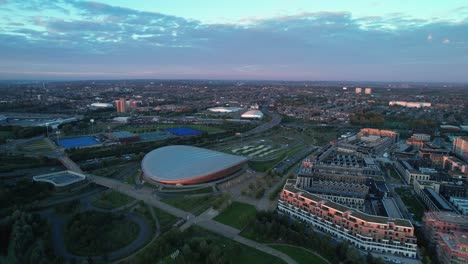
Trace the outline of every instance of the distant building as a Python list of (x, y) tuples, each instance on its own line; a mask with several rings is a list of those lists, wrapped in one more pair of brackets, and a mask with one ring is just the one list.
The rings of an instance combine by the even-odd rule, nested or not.
[(212, 108), (208, 108), (207, 110), (211, 112), (220, 113), (231, 113), (239, 111), (243, 109), (244, 108), (236, 107), (216, 107)]
[(453, 149), (452, 149), (455, 154), (456, 155), (460, 158), (465, 159), (463, 160), (468, 160), (468, 137), (458, 137), (454, 139), (453, 144)]
[(113, 105), (108, 103), (93, 103), (89, 106), (96, 108), (102, 109), (113, 108)]
[(372, 88), (365, 88), (365, 94), (371, 94), (372, 92)]
[(262, 119), (264, 115), (263, 114), (260, 110), (250, 110), (241, 115), (241, 118), (254, 119)]
[(360, 94), (362, 92), (362, 88), (358, 87), (357, 88), (356, 86), (355, 91), (356, 94)]
[(117, 112), (122, 113), (124, 113), (126, 110), (126, 102), (125, 98), (120, 98), (120, 99), (116, 101), (116, 104)]
[(395, 105), (400, 106), (402, 106), (412, 108), (416, 108), (431, 107), (431, 103), (425, 102), (416, 102), (398, 101), (390, 101), (389, 104), (391, 106)]

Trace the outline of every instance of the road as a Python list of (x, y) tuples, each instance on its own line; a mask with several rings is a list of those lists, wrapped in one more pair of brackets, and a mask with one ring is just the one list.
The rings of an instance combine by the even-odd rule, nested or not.
[(265, 109), (261, 109), (272, 118), (269, 122), (263, 124), (253, 129), (241, 134), (241, 137), (245, 137), (250, 136), (254, 134), (260, 133), (270, 129), (280, 124), (282, 119), (280, 115), (276, 113), (268, 111)]

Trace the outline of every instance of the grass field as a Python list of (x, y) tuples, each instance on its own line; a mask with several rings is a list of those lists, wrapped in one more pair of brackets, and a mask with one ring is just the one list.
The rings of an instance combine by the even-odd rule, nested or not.
[(13, 135), (15, 134), (11, 131), (0, 131), (0, 137), (4, 137), (7, 138), (15, 136)]
[(230, 206), (226, 208), (223, 212), (213, 219), (219, 222), (231, 226), (238, 229), (242, 229), (249, 221), (251, 219), (256, 216), (256, 208), (253, 206), (248, 204), (237, 202), (233, 202)]
[(188, 211), (196, 215), (200, 214), (212, 206), (213, 202), (215, 199), (215, 197), (211, 195), (207, 195), (207, 196), (200, 197), (186, 198), (172, 198), (162, 199), (161, 201), (176, 207), (185, 211)]
[(133, 201), (134, 201), (134, 199), (130, 197), (115, 191), (111, 190), (104, 193), (94, 200), (92, 201), (92, 205), (101, 208), (108, 209), (117, 208), (125, 205)]
[(414, 217), (413, 217), (415, 221), (421, 221), (424, 214), (425, 208), (421, 202), (417, 198), (412, 195), (410, 190), (409, 189), (399, 188), (395, 188), (395, 190), (405, 204), (408, 209), (410, 213), (414, 214)]
[(284, 159), (286, 155), (284, 152), (282, 155), (275, 159), (270, 161), (251, 161), (248, 163), (250, 167), (251, 168), (256, 171), (262, 172), (266, 171), (270, 169)]
[(161, 231), (162, 232), (164, 232), (170, 229), (172, 229), (171, 228), (177, 220), (178, 218), (163, 211), (155, 207), (153, 207), (154, 209), (160, 225)]
[(18, 146), (19, 150), (24, 151), (35, 153), (41, 153), (53, 151), (53, 149), (46, 140), (47, 139), (37, 139), (24, 144), (22, 144)]
[(307, 264), (311, 263), (318, 264), (326, 264), (328, 263), (315, 254), (309, 251), (299, 247), (294, 246), (278, 245), (271, 245), (269, 246), (280, 251), (286, 254), (292, 258), (299, 264)]

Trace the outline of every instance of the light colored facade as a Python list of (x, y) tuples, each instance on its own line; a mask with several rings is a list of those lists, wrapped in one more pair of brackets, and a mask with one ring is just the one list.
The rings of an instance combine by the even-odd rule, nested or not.
[(462, 215), (464, 215), (468, 216), (468, 198), (462, 198), (452, 197), (451, 196), (450, 201), (457, 209)]
[(398, 101), (390, 101), (389, 104), (391, 106), (395, 105), (407, 107), (412, 108), (416, 108), (431, 107), (431, 103), (425, 102), (416, 102)]
[(360, 94), (362, 92), (362, 88), (358, 87), (357, 88), (356, 86), (355, 91), (356, 94)]
[(452, 156), (444, 156), (443, 159), (443, 168), (448, 170), (457, 171), (458, 171), (464, 174), (468, 174), (468, 164), (457, 158)]
[(117, 112), (122, 113), (124, 113), (126, 110), (126, 103), (125, 98), (120, 98), (120, 99), (116, 101), (116, 108)]
[(365, 94), (371, 94), (372, 92), (372, 88), (368, 88), (370, 87), (366, 88), (365, 89)]
[(395, 162), (395, 167), (398, 171), (404, 178), (407, 183), (409, 184), (413, 184), (415, 180), (422, 181), (427, 181), (430, 179), (430, 175), (425, 173), (423, 173), (413, 168), (407, 161), (403, 160), (397, 160), (397, 162)]
[(377, 252), (387, 254), (387, 253), (411, 258), (416, 258), (417, 245), (414, 233), (414, 228), (409, 220), (384, 217), (369, 215), (342, 205), (330, 201), (297, 188), (289, 180), (286, 184), (280, 196), (278, 203), (278, 209), (281, 213), (305, 222), (310, 225), (319, 230), (330, 234), (338, 238), (349, 242), (358, 248), (362, 250)]
[(453, 142), (453, 152), (459, 157), (465, 160), (468, 160), (468, 137), (457, 137), (459, 138), (455, 138)]

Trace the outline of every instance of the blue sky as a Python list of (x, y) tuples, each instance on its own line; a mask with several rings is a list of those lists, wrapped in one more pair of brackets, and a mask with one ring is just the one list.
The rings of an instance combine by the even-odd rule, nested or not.
[(437, 1), (433, 0), (392, 1), (364, 0), (343, 1), (323, 0), (239, 0), (235, 1), (181, 0), (126, 1), (122, 0), (83, 1), (73, 0), (0, 0), (0, 79), (64, 79), (155, 78), (327, 80), (420, 81), (468, 82), (468, 2), (464, 0)]

